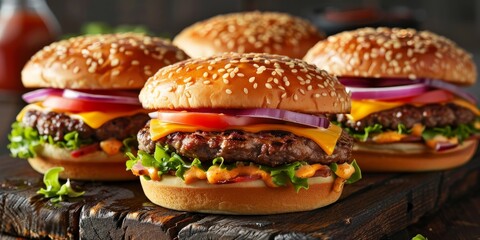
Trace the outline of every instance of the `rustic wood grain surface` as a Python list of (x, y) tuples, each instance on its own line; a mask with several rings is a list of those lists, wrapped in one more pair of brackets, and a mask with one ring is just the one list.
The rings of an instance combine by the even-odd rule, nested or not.
[[(478, 222), (462, 219), (480, 211), (471, 211), (462, 207), (450, 209), (460, 199), (474, 203), (480, 196), (470, 194), (480, 189), (480, 156), (478, 153), (468, 165), (452, 170), (439, 172), (408, 174), (366, 174), (363, 180), (354, 185), (347, 186), (342, 197), (337, 203), (321, 209), (306, 212), (263, 216), (231, 216), (189, 213), (170, 210), (151, 204), (145, 197), (137, 181), (108, 183), (73, 181), (74, 186), (87, 192), (83, 197), (55, 204), (34, 194), (42, 185), (42, 176), (31, 170), (26, 161), (5, 156), (0, 158), (2, 165), (0, 175), (0, 231), (10, 235), (30, 238), (45, 237), (60, 239), (167, 239), (175, 238), (186, 239), (360, 239), (395, 238), (407, 233), (413, 235), (425, 230), (426, 235), (430, 234), (428, 228), (436, 229), (444, 222), (440, 219), (443, 215), (454, 217), (453, 226), (466, 237), (478, 236), (478, 232), (466, 233), (461, 230), (478, 227)], [(440, 216), (434, 215), (436, 211), (443, 210), (442, 206), (448, 206)], [(412, 225), (420, 220), (421, 225)]]

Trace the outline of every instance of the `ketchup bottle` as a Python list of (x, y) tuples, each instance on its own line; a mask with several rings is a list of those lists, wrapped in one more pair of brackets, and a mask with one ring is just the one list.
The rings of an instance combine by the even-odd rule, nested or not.
[(3, 0), (0, 9), (0, 90), (9, 90), (20, 91), (24, 90), (21, 80), (21, 70), (30, 57), (43, 47), (56, 40), (60, 32), (59, 25), (44, 0)]

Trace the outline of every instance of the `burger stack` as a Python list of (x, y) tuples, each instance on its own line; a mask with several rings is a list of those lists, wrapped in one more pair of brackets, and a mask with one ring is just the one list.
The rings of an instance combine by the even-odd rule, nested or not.
[(147, 114), (138, 101), (138, 90), (142, 88), (147, 79), (162, 67), (187, 58), (185, 53), (167, 41), (154, 37), (137, 34), (128, 33), (124, 34), (96, 35), (76, 37), (51, 44), (34, 55), (22, 70), (22, 82), (26, 88), (42, 88), (25, 94), (22, 98), (29, 103), (18, 115), (9, 138), (11, 142), (8, 146), (13, 156), (27, 159), (35, 170), (42, 173), (53, 167), (59, 166), (65, 169), (60, 176), (66, 178), (84, 180), (121, 180), (132, 179), (132, 175), (125, 171), (126, 151), (137, 150), (136, 134), (143, 124), (149, 119)]
[(476, 105), (477, 98), (460, 87), (474, 84), (477, 77), (476, 67), (470, 54), (449, 39), (427, 31), (417, 31), (412, 29), (364, 28), (331, 36), (315, 45), (307, 54), (304, 59), (336, 75), (352, 94), (352, 110), (350, 114), (342, 114), (331, 117), (355, 138), (353, 156), (365, 171), (402, 171), (406, 172), (449, 169), (464, 164), (472, 158), (477, 149), (480, 126), (480, 112)]
[[(345, 183), (354, 183), (361, 178), (361, 169), (369, 171), (422, 171), (452, 168), (468, 161), (476, 150), (480, 131), (480, 112), (473, 97), (458, 87), (475, 83), (476, 69), (470, 55), (447, 39), (429, 32), (420, 32), (410, 29), (368, 28), (342, 33), (326, 38), (307, 21), (287, 14), (263, 12), (223, 14), (192, 25), (176, 36), (173, 42), (186, 53), (171, 44), (151, 37), (124, 35), (86, 37), (53, 44), (35, 55), (24, 71), (24, 84), (28, 87), (48, 87), (48, 94), (35, 92), (26, 95), (26, 100), (33, 103), (21, 112), (11, 136), (22, 136), (21, 141), (12, 141), (10, 147), (14, 155), (29, 159), (33, 168), (42, 173), (50, 166), (76, 164), (106, 171), (114, 154), (118, 154), (122, 167), (122, 177), (94, 177), (68, 172), (61, 177), (81, 179), (123, 179), (138, 176), (146, 196), (155, 204), (175, 210), (227, 214), (268, 214), (312, 210), (338, 201)], [(103, 101), (94, 108), (69, 108), (66, 100), (72, 99), (84, 101)], [(133, 97), (131, 91), (116, 91), (142, 88), (140, 94)], [(111, 132), (112, 124), (121, 126), (122, 131)], [(51, 98), (62, 98), (64, 104), (52, 102)], [(84, 148), (79, 156), (74, 156), (75, 150)], [(124, 53), (126, 59), (110, 56)], [(110, 154), (113, 141), (117, 150)], [(60, 131), (49, 124), (67, 129)], [(187, 54), (193, 58), (185, 60)]]

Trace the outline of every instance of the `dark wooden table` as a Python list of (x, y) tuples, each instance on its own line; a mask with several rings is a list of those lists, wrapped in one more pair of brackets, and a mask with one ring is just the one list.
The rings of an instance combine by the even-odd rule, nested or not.
[(174, 211), (155, 206), (146, 199), (138, 182), (72, 182), (77, 187), (87, 192), (83, 197), (65, 202), (54, 204), (34, 194), (42, 185), (42, 176), (31, 169), (26, 161), (9, 157), (6, 147), (9, 127), (15, 116), (23, 104), (16, 95), (7, 97), (0, 92), (0, 115), (2, 119), (0, 126), (1, 141), (0, 160), (0, 226), (1, 238), (11, 239), (15, 237), (32, 238), (80, 239), (168, 239), (172, 238), (187, 239), (410, 239), (419, 233), (431, 239), (480, 239), (480, 152), (466, 165), (449, 171), (407, 174), (365, 174), (364, 179), (356, 184), (347, 186), (340, 200), (336, 203), (321, 209), (307, 212), (261, 216), (232, 216), (190, 213)]

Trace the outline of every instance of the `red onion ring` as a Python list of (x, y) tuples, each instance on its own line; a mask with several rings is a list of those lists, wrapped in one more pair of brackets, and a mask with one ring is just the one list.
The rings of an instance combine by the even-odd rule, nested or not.
[(346, 89), (352, 93), (351, 97), (356, 100), (365, 99), (391, 99), (409, 97), (415, 96), (423, 93), (428, 91), (428, 86), (422, 83), (418, 83), (416, 84), (406, 85), (402, 86), (384, 87), (371, 88), (355, 87), (346, 87)]
[(25, 102), (30, 103), (37, 102), (45, 100), (48, 96), (62, 96), (64, 90), (63, 89), (59, 89), (48, 88), (44, 89), (40, 89), (28, 92), (22, 95), (22, 98)]
[(435, 145), (435, 150), (438, 151), (443, 151), (454, 148), (458, 146), (458, 144), (447, 142), (437, 142)]
[(62, 96), (66, 98), (75, 99), (80, 99), (90, 101), (96, 101), (112, 103), (117, 103), (128, 104), (141, 105), (138, 98), (139, 97), (125, 96), (125, 94), (111, 95), (98, 94), (89, 92), (85, 92), (68, 89), (65, 89)]
[[(394, 89), (386, 89), (389, 87), (395, 87), (421, 84), (433, 88), (446, 90), (468, 101), (473, 104), (477, 104), (478, 100), (475, 96), (465, 91), (461, 88), (453, 84), (437, 79), (416, 79), (412, 80), (407, 78), (372, 78), (350, 77), (338, 77), (339, 81), (348, 88), (352, 90), (352, 99), (391, 99), (396, 98), (394, 95), (398, 97), (409, 97), (415, 95), (412, 93), (404, 92), (406, 94), (402, 95), (400, 91), (398, 94), (392, 91), (390, 97), (382, 91), (389, 91)], [(369, 96), (369, 92), (368, 88), (372, 88), (372, 96)], [(380, 90), (382, 93), (375, 94), (376, 90)], [(398, 89), (403, 92), (403, 88)]]
[(80, 91), (68, 89), (58, 89), (47, 88), (35, 90), (24, 94), (23, 93), (22, 98), (28, 103), (38, 102), (44, 100), (50, 96), (60, 96), (65, 98), (74, 99), (80, 99), (82, 100), (93, 101), (111, 103), (129, 104), (136, 105), (141, 105), (138, 98), (137, 94), (132, 93), (123, 91)]
[(330, 123), (328, 119), (324, 117), (308, 114), (279, 109), (263, 108), (256, 108), (252, 109), (241, 109), (229, 110), (227, 114), (238, 116), (242, 116), (260, 118), (265, 118), (285, 121), (295, 123), (312, 127), (328, 128)]

